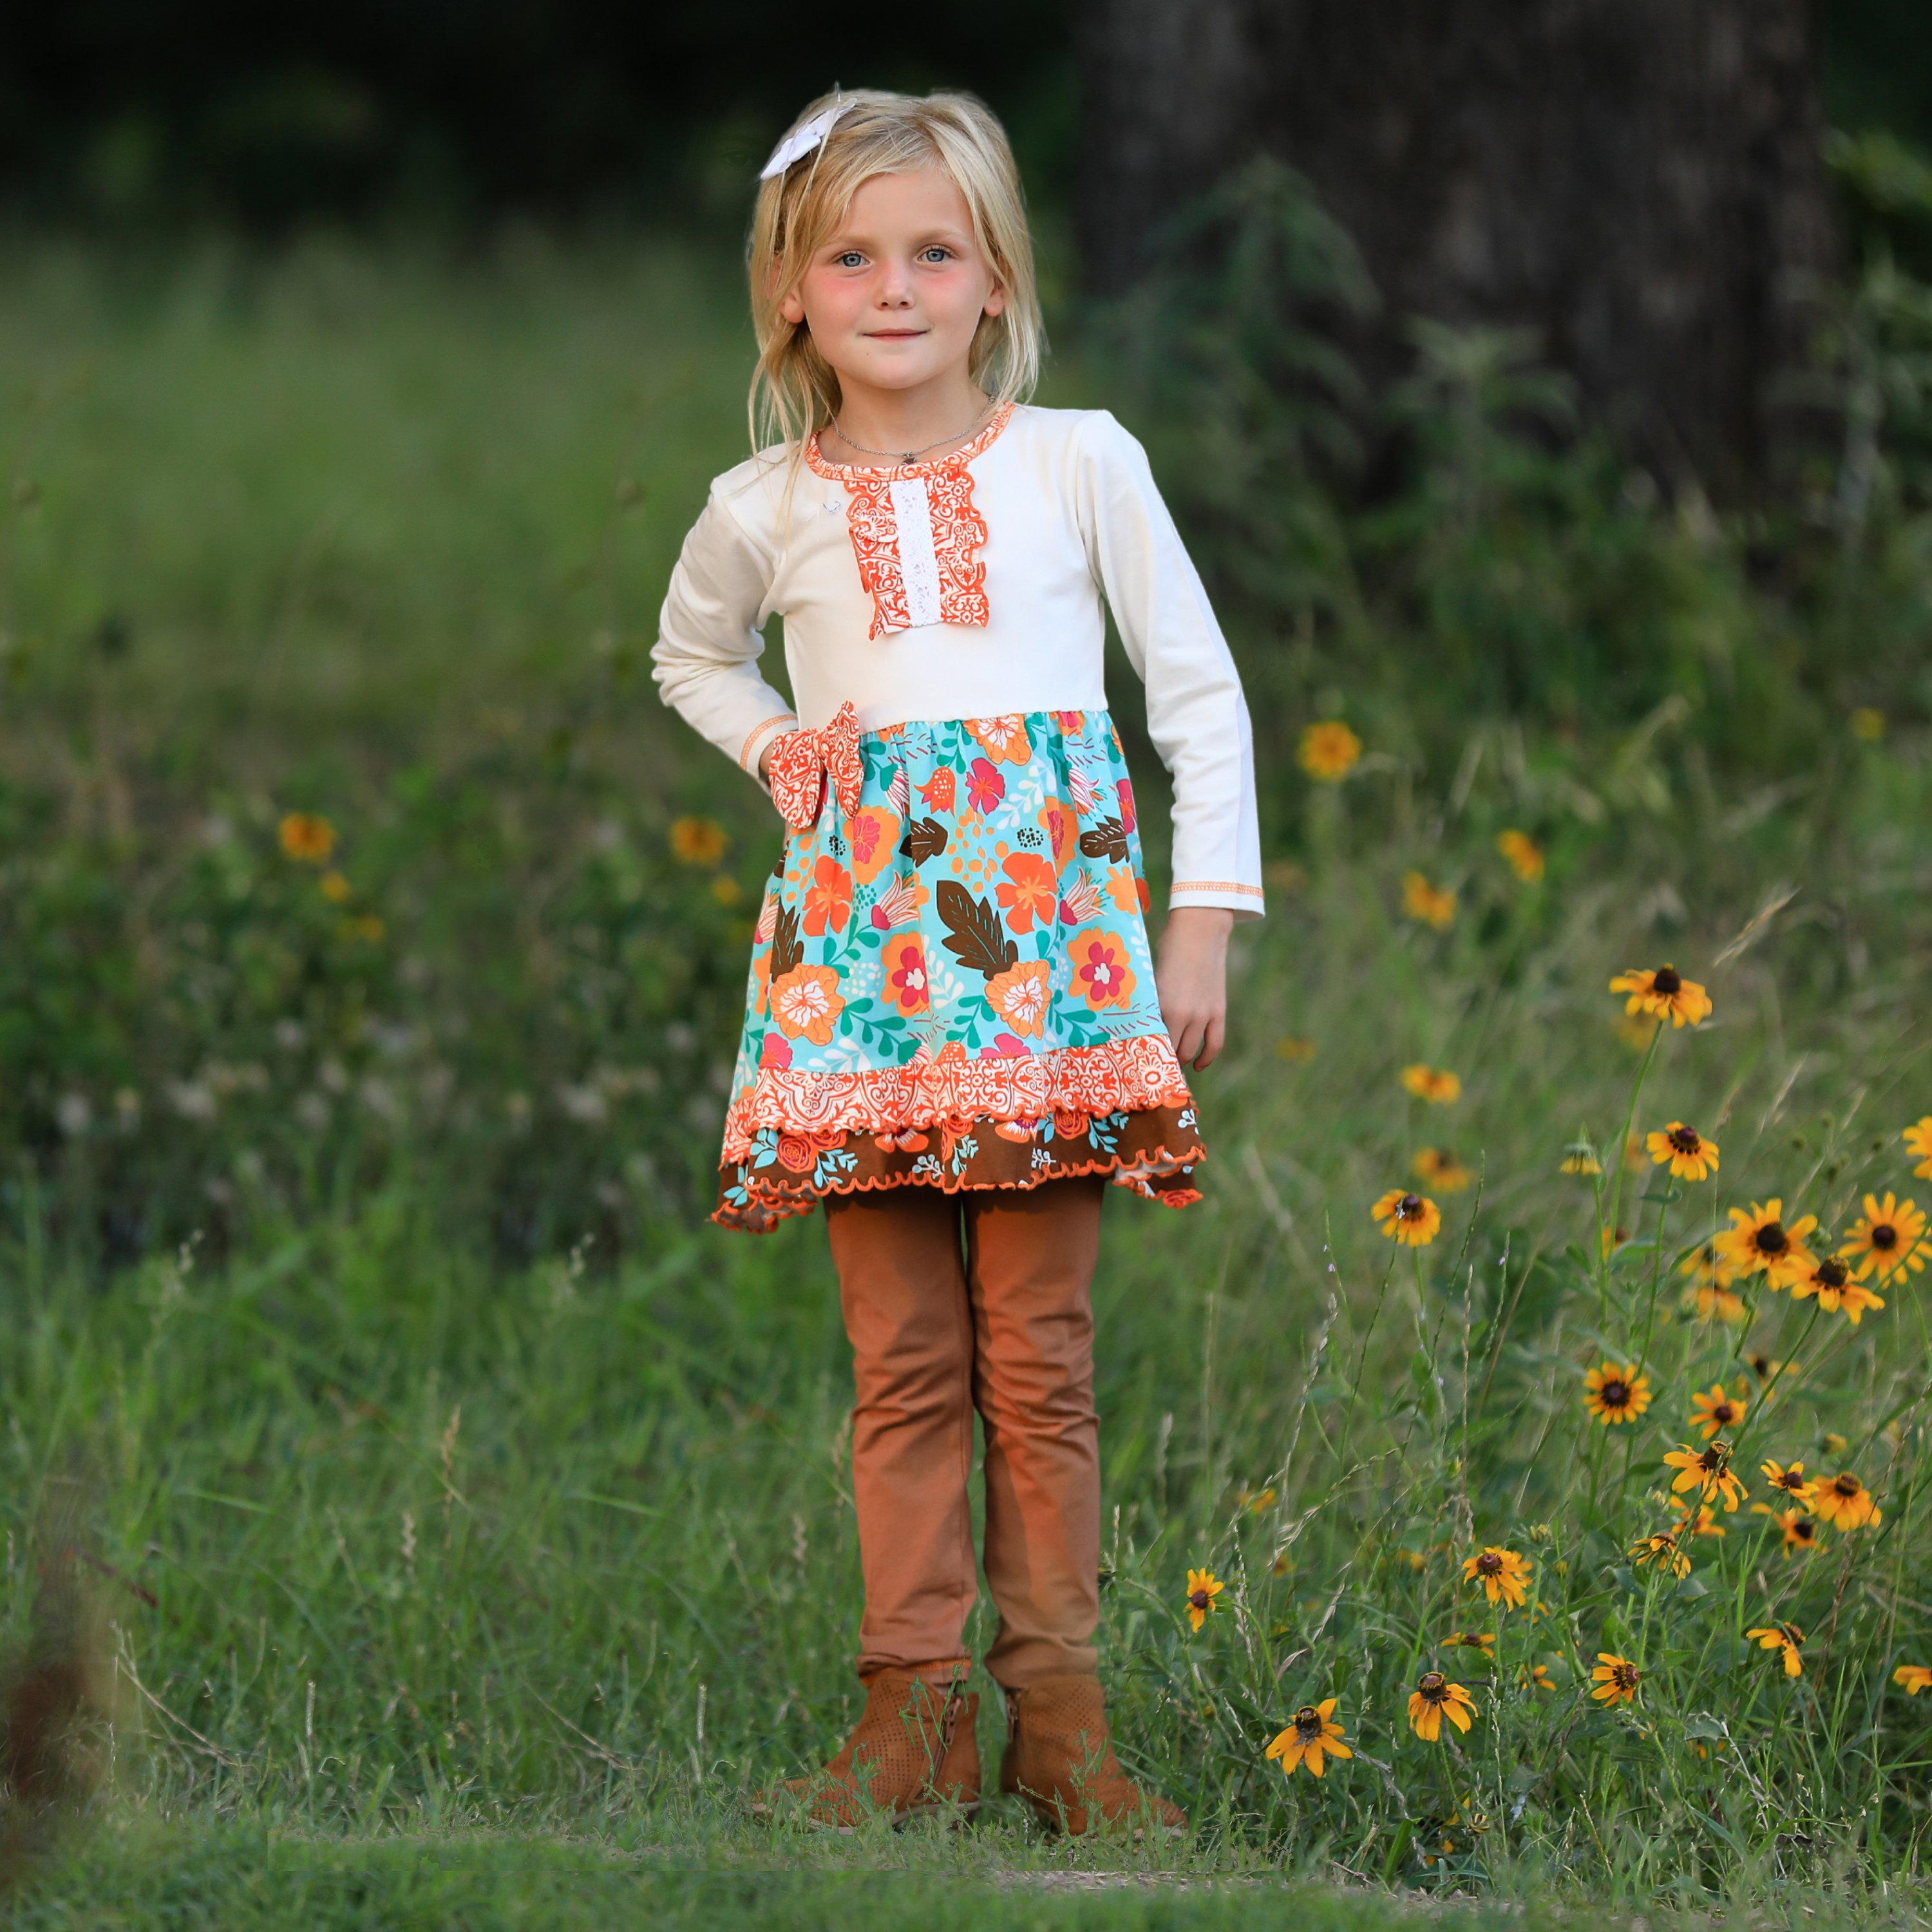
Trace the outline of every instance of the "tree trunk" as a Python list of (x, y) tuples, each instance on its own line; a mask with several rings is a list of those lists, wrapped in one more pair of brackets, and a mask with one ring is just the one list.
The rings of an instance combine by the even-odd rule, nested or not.
[(1586, 410), (1667, 483), (1695, 479), (1727, 497), (1754, 494), (1793, 439), (1789, 380), (1805, 364), (1821, 291), (1838, 266), (1834, 226), (1820, 157), (1821, 127), (1805, 0), (1087, 0), (1079, 42), (1087, 93), (1080, 230), (1092, 286), (1118, 291), (1146, 264), (1148, 233), (1158, 220), (1258, 148), (1303, 171), (1330, 212), (1353, 234), (1388, 304), (1382, 320), (1357, 345), (1372, 376), (1384, 380), (1405, 364), (1408, 318), (1532, 328), (1549, 359), (1575, 376)]

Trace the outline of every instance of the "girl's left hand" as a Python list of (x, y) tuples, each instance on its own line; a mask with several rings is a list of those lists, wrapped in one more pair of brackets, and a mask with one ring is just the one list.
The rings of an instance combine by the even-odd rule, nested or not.
[(1226, 959), (1234, 914), (1226, 909), (1208, 907), (1180, 907), (1171, 910), (1159, 943), (1155, 980), (1162, 1016), (1180, 1064), (1204, 1070), (1217, 1058), (1224, 1044), (1226, 1016)]

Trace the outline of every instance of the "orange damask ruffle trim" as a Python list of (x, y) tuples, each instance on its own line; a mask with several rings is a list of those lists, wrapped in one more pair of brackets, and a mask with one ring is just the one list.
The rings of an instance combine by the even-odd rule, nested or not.
[(1166, 1035), (1150, 1035), (1029, 1054), (971, 1057), (956, 1042), (933, 1055), (925, 1046), (902, 1067), (842, 1072), (802, 1071), (766, 1065), (729, 1106), (722, 1156), (728, 1163), (748, 1159), (754, 1135), (767, 1129), (807, 1135), (917, 1130), (980, 1119), (1010, 1122), (1189, 1106), (1192, 1100), (1182, 1070)]

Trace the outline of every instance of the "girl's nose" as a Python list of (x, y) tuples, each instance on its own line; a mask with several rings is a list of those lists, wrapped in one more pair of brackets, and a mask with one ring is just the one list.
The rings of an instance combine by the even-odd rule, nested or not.
[(878, 298), (881, 306), (889, 308), (905, 308), (912, 305), (913, 296), (909, 279), (902, 266), (895, 264), (889, 266), (880, 284)]

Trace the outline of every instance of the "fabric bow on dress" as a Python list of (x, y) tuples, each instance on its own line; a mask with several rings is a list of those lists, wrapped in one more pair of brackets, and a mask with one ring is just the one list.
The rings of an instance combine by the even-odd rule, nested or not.
[(771, 795), (784, 819), (796, 830), (806, 830), (816, 823), (822, 806), (826, 778), (829, 777), (842, 812), (849, 818), (860, 804), (862, 774), (859, 747), (860, 733), (855, 706), (848, 700), (827, 725), (818, 730), (802, 728), (785, 734), (774, 741), (767, 768)]

